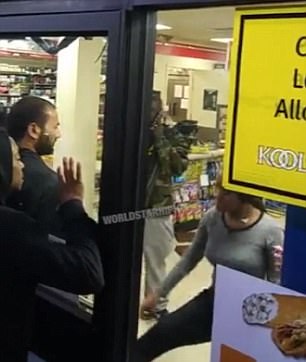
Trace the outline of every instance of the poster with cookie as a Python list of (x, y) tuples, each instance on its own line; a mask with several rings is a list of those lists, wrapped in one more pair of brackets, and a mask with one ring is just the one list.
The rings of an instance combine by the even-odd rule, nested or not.
[(218, 265), (217, 271), (212, 342), (211, 362), (273, 362), (306, 361), (306, 296), (280, 286)]

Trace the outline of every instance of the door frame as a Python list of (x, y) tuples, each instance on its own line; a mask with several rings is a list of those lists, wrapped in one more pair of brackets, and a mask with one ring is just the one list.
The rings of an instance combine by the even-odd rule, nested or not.
[[(196, 8), (228, 6), (234, 6), (243, 5), (247, 6), (250, 5), (254, 5), (267, 4), (267, 1), (261, 0), (130, 0), (132, 4), (135, 8), (140, 7), (153, 9), (157, 11), (160, 10), (164, 10), (187, 9)], [(291, 0), (269, 0), (268, 3), (272, 5), (273, 4), (278, 4), (287, 3)], [(303, 0), (296, 0), (299, 2), (303, 2)]]
[[(267, 5), (267, 0), (130, 0), (130, 3), (133, 8), (134, 19), (141, 25), (146, 39), (140, 43), (139, 47), (131, 48), (129, 54), (130, 58), (134, 59), (134, 63), (130, 64), (129, 75), (134, 75), (134, 79), (129, 81), (130, 85), (135, 84), (137, 91), (131, 94), (138, 94), (137, 98), (131, 97), (127, 97), (127, 103), (131, 107), (136, 98), (142, 105), (140, 110), (134, 114), (140, 126), (139, 133), (139, 150), (138, 154), (139, 160), (138, 170), (140, 171), (137, 182), (138, 187), (139, 205), (144, 205), (143, 201), (145, 198), (145, 179), (141, 171), (145, 172), (146, 154), (148, 143), (149, 124), (154, 71), (156, 30), (155, 27), (158, 11), (167, 10), (201, 8), (234, 6), (251, 5)], [(129, 362), (133, 362), (133, 351), (135, 344), (135, 339), (138, 322), (135, 307), (138, 306), (139, 300), (141, 261), (143, 246), (143, 229), (137, 229), (142, 230), (139, 235), (135, 234), (134, 255), (132, 267), (136, 268), (133, 270), (134, 277), (132, 279), (135, 290), (135, 294), (130, 296), (132, 302), (131, 315), (131, 329), (127, 341), (128, 347), (125, 361)], [(268, 0), (269, 5), (282, 5), (289, 0)], [(133, 124), (130, 113), (127, 116), (128, 121)], [(142, 68), (141, 72), (134, 69), (140, 66)], [(303, 2), (306, 0), (297, 0), (297, 2)], [(132, 223), (137, 227), (138, 222)], [(140, 63), (139, 56), (142, 56)], [(135, 25), (132, 21), (131, 26)]]
[[(113, 7), (106, 1), (99, 0), (53, 1), (32, 0), (0, 3), (0, 37), (14, 34), (49, 33), (54, 35), (61, 32), (89, 32), (96, 35), (108, 35), (109, 46), (108, 53), (108, 76), (106, 101), (105, 138), (103, 159), (100, 215), (107, 215), (143, 209), (145, 196), (146, 151), (148, 143), (148, 133), (154, 68), (156, 11), (166, 9), (220, 6), (230, 6), (252, 4), (264, 4), (263, 0), (259, 1), (235, 0), (231, 1), (219, 0), (129, 0), (116, 0)], [(143, 220), (123, 224), (107, 225), (99, 224), (101, 239), (99, 243), (107, 283), (102, 293), (96, 298), (93, 329), (66, 312), (48, 304), (42, 306), (43, 311), (50, 309), (55, 318), (66, 320), (78, 328), (77, 337), (71, 329), (61, 347), (66, 347), (67, 354), (63, 361), (69, 360), (69, 348), (73, 347), (78, 352), (77, 345), (82, 343), (82, 351), (93, 352), (87, 359), (93, 362), (98, 361), (120, 362), (133, 361), (132, 353), (137, 332), (142, 248)], [(61, 361), (58, 357), (54, 335), (48, 334), (50, 341), (43, 345), (39, 352), (48, 353), (52, 349), (56, 349), (54, 360)], [(282, 3), (286, 1), (269, 0), (270, 3)], [(131, 11), (126, 11), (128, 7), (127, 3), (135, 8)], [(48, 325), (44, 325), (42, 330), (45, 334)]]
[(73, 13), (87, 12), (114, 11), (122, 10), (128, 6), (128, 0), (54, 0), (8, 0), (0, 2), (0, 16), (15, 15), (19, 14), (20, 15), (48, 14)]

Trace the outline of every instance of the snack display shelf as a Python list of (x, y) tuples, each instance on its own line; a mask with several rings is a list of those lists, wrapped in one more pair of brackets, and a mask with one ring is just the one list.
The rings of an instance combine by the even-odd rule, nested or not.
[(199, 222), (207, 210), (214, 204), (215, 196), (215, 184), (217, 175), (221, 168), (223, 161), (224, 149), (217, 149), (204, 152), (205, 153), (190, 153), (188, 156), (190, 162), (187, 169), (184, 174), (180, 177), (173, 179), (173, 194), (175, 202), (175, 207), (174, 226), (176, 233), (185, 233), (193, 230), (197, 228)]
[(54, 100), (56, 92), (56, 81), (55, 62), (52, 67), (47, 67), (43, 64), (30, 68), (24, 67), (20, 65), (10, 69), (3, 68), (3, 63), (0, 69), (0, 94), (2, 106), (8, 107), (9, 108), (23, 96), (28, 95), (38, 96)]

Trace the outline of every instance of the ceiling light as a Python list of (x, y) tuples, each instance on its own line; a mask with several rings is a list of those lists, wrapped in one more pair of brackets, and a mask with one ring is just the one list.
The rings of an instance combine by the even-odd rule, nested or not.
[(172, 28), (172, 27), (165, 25), (161, 24), (157, 24), (156, 27), (157, 30), (171, 30)]
[(233, 41), (233, 38), (211, 38), (213, 39), (209, 39), (214, 42), (227, 43), (231, 43), (229, 42)]

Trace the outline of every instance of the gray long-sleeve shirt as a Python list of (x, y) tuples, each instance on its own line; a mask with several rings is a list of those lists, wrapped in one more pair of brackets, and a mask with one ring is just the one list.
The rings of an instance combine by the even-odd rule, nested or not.
[(279, 283), (280, 273), (276, 265), (274, 246), (283, 246), (284, 233), (282, 228), (273, 218), (266, 214), (263, 214), (259, 221), (251, 226), (241, 230), (231, 230), (225, 224), (222, 214), (218, 212), (215, 208), (211, 208), (202, 219), (192, 244), (186, 253), (169, 274), (158, 292), (161, 298), (167, 296), (172, 289), (198, 264), (201, 259), (205, 256), (213, 266), (219, 264), (251, 275), (260, 278)]

